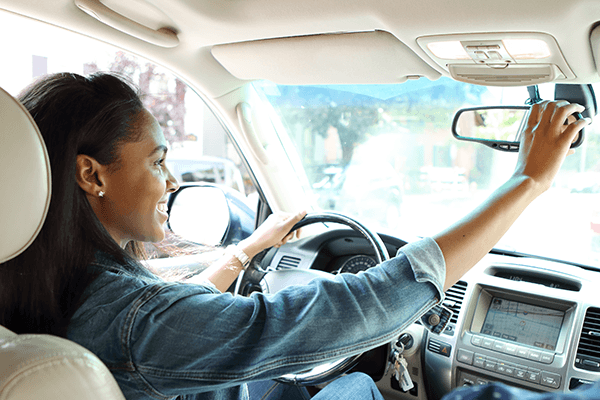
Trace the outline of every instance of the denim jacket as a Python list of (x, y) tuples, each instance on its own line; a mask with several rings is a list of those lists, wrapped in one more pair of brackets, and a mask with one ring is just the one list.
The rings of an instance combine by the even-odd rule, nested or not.
[(135, 277), (119, 272), (119, 265), (106, 255), (99, 254), (92, 268), (101, 268), (104, 272), (86, 289), (84, 302), (72, 318), (68, 331), (68, 338), (91, 350), (108, 366), (128, 399), (170, 399), (178, 397), (182, 399), (247, 399), (246, 381), (273, 379), (288, 373), (295, 373), (332, 361), (363, 352), (396, 339), (402, 331), (443, 298), (442, 286), (445, 278), (445, 265), (439, 246), (431, 239), (425, 239), (403, 247), (396, 257), (357, 275), (347, 274), (336, 275), (335, 280), (316, 279), (303, 286), (292, 286), (274, 294), (253, 293), (250, 297), (233, 296), (206, 285), (175, 283)]

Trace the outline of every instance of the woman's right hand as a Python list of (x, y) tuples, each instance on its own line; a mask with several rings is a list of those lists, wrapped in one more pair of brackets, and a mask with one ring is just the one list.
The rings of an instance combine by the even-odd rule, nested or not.
[(577, 104), (571, 104), (566, 101), (546, 101), (533, 105), (531, 109), (525, 132), (522, 136), (518, 160), (514, 175), (532, 178), (541, 193), (550, 187), (567, 154), (569, 153), (571, 144), (575, 139), (577, 135), (590, 121), (589, 119), (574, 120), (565, 124), (571, 114), (578, 112), (583, 112), (585, 108)]
[(305, 210), (295, 214), (283, 212), (276, 212), (272, 214), (255, 230), (251, 236), (241, 241), (238, 245), (251, 259), (261, 251), (273, 246), (278, 247), (284, 244), (295, 236), (299, 236), (299, 230), (290, 233), (291, 228), (307, 214)]

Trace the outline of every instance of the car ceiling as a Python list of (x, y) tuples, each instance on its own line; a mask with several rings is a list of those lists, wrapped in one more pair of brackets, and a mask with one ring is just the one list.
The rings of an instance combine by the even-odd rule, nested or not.
[[(148, 58), (172, 70), (211, 98), (218, 98), (244, 85), (248, 79), (266, 78), (281, 83), (385, 83), (400, 82), (411, 76), (424, 76), (434, 79), (447, 74), (416, 42), (419, 37), (434, 35), (518, 32), (537, 32), (550, 34), (556, 41), (568, 66), (573, 73), (572, 83), (594, 82), (599, 79), (593, 52), (600, 44), (590, 41), (591, 32), (600, 19), (600, 2), (593, 0), (560, 1), (538, 0), (468, 1), (452, 2), (445, 0), (414, 1), (382, 0), (305, 0), (301, 1), (277, 0), (129, 0), (102, 0), (108, 7), (152, 29), (167, 27), (177, 32), (180, 44), (170, 49), (147, 43), (103, 24), (80, 10), (72, 0), (0, 0), (0, 9), (24, 15), (97, 38)], [(355, 34), (362, 42), (348, 41), (329, 49), (327, 40), (342, 37), (339, 33), (366, 33), (374, 35)], [(292, 38), (266, 43), (261, 39)], [(390, 38), (398, 44), (390, 50)]]

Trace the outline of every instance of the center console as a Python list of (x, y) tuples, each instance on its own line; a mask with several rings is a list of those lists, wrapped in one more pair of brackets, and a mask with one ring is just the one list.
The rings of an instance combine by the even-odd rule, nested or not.
[(490, 287), (479, 287), (475, 300), (465, 316), (463, 336), (457, 339), (455, 386), (486, 383), (491, 380), (504, 381), (513, 385), (542, 390), (559, 389), (565, 384), (566, 346), (573, 320), (575, 305), (567, 301), (537, 297)]
[(598, 302), (599, 273), (546, 260), (526, 259), (515, 260), (498, 255), (488, 255), (482, 263), (446, 292), (444, 305), (454, 312), (450, 323), (441, 333), (428, 332), (424, 340), (423, 365), (428, 400), (437, 400), (456, 387), (498, 382), (535, 391), (567, 392), (600, 379), (600, 309)]

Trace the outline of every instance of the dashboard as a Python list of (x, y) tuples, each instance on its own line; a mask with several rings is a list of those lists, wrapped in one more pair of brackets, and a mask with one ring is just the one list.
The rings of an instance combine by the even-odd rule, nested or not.
[[(407, 392), (401, 390), (390, 367), (392, 358), (389, 347), (384, 351), (379, 349), (359, 363), (357, 369), (371, 374), (386, 399), (438, 399), (456, 387), (481, 384), (496, 381), (536, 391), (552, 391), (565, 392), (600, 379), (600, 273), (577, 266), (547, 260), (504, 254), (489, 254), (447, 292), (443, 305), (453, 312), (448, 325), (437, 334), (426, 330), (418, 320), (401, 336), (406, 349), (404, 354), (415, 387)], [(366, 240), (354, 231), (342, 229), (305, 239), (267, 254), (262, 262), (263, 266), (273, 269), (291, 268), (316, 269), (332, 273), (348, 272), (353, 274), (376, 265), (374, 255)], [(392, 257), (405, 242), (392, 236), (380, 235)]]

